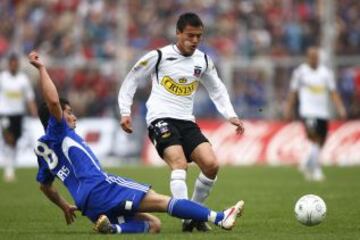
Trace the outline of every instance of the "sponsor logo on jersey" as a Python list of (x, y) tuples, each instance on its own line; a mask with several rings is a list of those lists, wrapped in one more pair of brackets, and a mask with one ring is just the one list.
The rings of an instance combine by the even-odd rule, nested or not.
[(173, 57), (169, 57), (167, 58), (166, 59), (166, 60), (171, 61), (177, 60), (177, 58)]
[(5, 91), (5, 96), (9, 99), (19, 99), (23, 97), (21, 96), (23, 96), (21, 91), (7, 91), (6, 93)]
[(314, 94), (320, 94), (324, 92), (325, 91), (325, 87), (322, 85), (311, 85), (307, 87), (309, 91), (313, 93)]
[[(161, 85), (163, 85), (167, 91), (175, 95), (180, 96), (188, 96), (192, 94), (197, 89), (198, 85), (198, 81), (195, 81), (191, 83), (187, 84), (176, 83), (173, 79), (168, 76), (165, 76), (161, 81)], [(178, 81), (180, 82), (180, 80), (184, 83), (187, 82), (187, 79), (183, 78)]]
[(194, 69), (194, 76), (196, 77), (200, 77), (201, 73), (202, 67), (198, 66), (195, 66)]

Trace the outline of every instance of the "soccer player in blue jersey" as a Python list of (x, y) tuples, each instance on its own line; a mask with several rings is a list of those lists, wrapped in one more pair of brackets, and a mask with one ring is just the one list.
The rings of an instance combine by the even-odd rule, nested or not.
[[(46, 133), (39, 139), (35, 148), (35, 152), (38, 158), (39, 170), (37, 176), (41, 191), (64, 212), (67, 225), (75, 221), (75, 211), (79, 211), (95, 223), (94, 230), (100, 233), (142, 233), (146, 232), (155, 233), (160, 232), (160, 220), (148, 212), (167, 212), (169, 215), (183, 219), (191, 219), (196, 221), (211, 222), (229, 231), (234, 226), (236, 217), (242, 213), (244, 202), (240, 201), (233, 206), (223, 211), (216, 212), (190, 200), (173, 198), (156, 193), (149, 185), (139, 183), (132, 180), (106, 173), (101, 167), (97, 158), (89, 147), (75, 131), (76, 123), (76, 118), (68, 101), (59, 98), (57, 90), (38, 54), (34, 51), (29, 54), (29, 62), (38, 69), (40, 76), (39, 83), (45, 103), (39, 109), (39, 116)], [(61, 180), (70, 193), (76, 205), (70, 204), (63, 198), (52, 184), (56, 177)]]

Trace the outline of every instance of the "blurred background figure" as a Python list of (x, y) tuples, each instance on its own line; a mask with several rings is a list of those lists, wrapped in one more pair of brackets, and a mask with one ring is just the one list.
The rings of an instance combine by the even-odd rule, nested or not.
[(15, 164), (16, 156), (18, 152), (17, 143), (22, 134), (23, 126), (23, 119), (26, 114), (28, 109), (33, 117), (37, 115), (37, 110), (34, 98), (34, 93), (28, 77), (23, 73), (19, 71), (19, 60), (17, 54), (11, 54), (8, 58), (8, 69), (1, 72), (0, 75), (0, 121), (4, 145), (2, 149), (4, 161), (4, 181), (11, 182), (15, 180)]
[[(43, 49), (42, 55), (49, 58), (49, 70), (55, 80), (61, 94), (69, 98), (80, 117), (91, 116), (118, 116), (116, 91), (127, 73), (139, 57), (149, 51), (173, 42), (176, 36), (173, 30), (178, 16), (183, 12), (190, 11), (197, 13), (208, 23), (204, 32), (204, 40), (198, 47), (209, 54), (218, 66), (219, 72), (228, 88), (234, 89), (230, 93), (235, 103), (235, 108), (242, 117), (257, 119), (279, 119), (282, 115), (282, 107), (287, 91), (292, 70), (302, 62), (306, 49), (312, 45), (320, 45), (323, 49), (324, 32), (336, 32), (336, 36), (332, 41), (334, 72), (339, 91), (345, 102), (350, 118), (360, 117), (359, 99), (360, 71), (359, 67), (360, 37), (359, 22), (360, 2), (355, 0), (335, 1), (303, 0), (264, 0), (250, 1), (246, 0), (202, 1), (178, 0), (158, 1), (158, 5), (146, 0), (126, 0), (122, 1), (108, 0), (66, 0), (42, 1), (38, 0), (20, 1), (3, 0), (0, 4), (0, 58), (4, 58), (14, 48), (21, 54), (28, 53), (30, 49)], [(195, 114), (199, 117), (213, 118), (220, 117), (204, 90), (200, 89), (195, 107)], [(144, 117), (144, 105), (150, 90), (150, 84), (143, 81), (140, 92), (135, 96), (134, 108), (139, 116)], [(265, 110), (259, 113), (253, 109), (260, 107)], [(331, 29), (328, 31), (325, 22), (329, 22)], [(334, 19), (326, 17), (332, 14)]]
[(346, 120), (347, 114), (337, 90), (334, 76), (331, 70), (319, 63), (319, 53), (317, 47), (311, 47), (307, 49), (307, 57), (306, 62), (302, 64), (294, 70), (291, 81), (289, 95), (285, 115), (286, 119), (290, 120), (293, 119), (295, 106), (297, 101), (299, 106), (299, 115), (304, 124), (308, 140), (312, 143), (307, 157), (300, 163), (300, 169), (304, 174), (306, 179), (312, 181), (320, 181), (324, 180), (324, 175), (319, 160), (321, 149), (325, 142), (328, 131), (328, 122), (331, 117), (331, 103), (335, 105), (338, 115), (341, 119)]
[[(53, 0), (49, 1), (37, 0), (21, 1), (15, 0), (1, 0), (0, 5), (0, 69), (5, 70), (7, 63), (6, 57), (14, 50), (22, 56), (32, 49), (41, 49), (40, 53), (49, 64), (48, 69), (55, 82), (61, 96), (69, 99), (80, 120), (88, 117), (115, 119), (119, 118), (117, 103), (118, 90), (126, 74), (140, 57), (149, 51), (174, 42), (176, 37), (174, 31), (177, 18), (180, 14), (189, 11), (197, 13), (207, 24), (204, 30), (204, 40), (199, 45), (199, 49), (207, 53), (214, 61), (220, 76), (227, 88), (236, 113), (243, 119), (272, 121), (281, 120), (293, 70), (304, 61), (307, 47), (317, 45), (325, 55), (319, 60), (333, 71), (336, 85), (350, 119), (359, 119), (360, 112), (360, 1), (356, 0), (224, 0), (160, 0), (155, 2), (148, 0)], [(127, 136), (116, 133), (116, 139), (120, 139), (121, 143), (110, 147), (113, 155), (120, 154), (122, 159), (140, 159), (146, 128), (144, 119), (146, 114), (145, 102), (151, 92), (151, 83), (145, 80), (140, 82), (133, 105), (134, 128), (140, 133)], [(213, 119), (221, 118), (204, 88), (200, 87), (195, 97), (194, 112), (198, 119)], [(34, 84), (36, 80), (35, 75), (31, 75)], [(36, 88), (35, 96), (40, 96)], [(129, 147), (121, 149), (120, 145)], [(36, 103), (41, 101), (36, 97)]]

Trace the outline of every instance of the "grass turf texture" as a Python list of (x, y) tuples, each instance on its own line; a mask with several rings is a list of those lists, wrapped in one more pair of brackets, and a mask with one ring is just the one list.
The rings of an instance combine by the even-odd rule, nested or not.
[[(245, 200), (245, 213), (239, 220), (233, 231), (227, 232), (215, 227), (208, 233), (182, 233), (180, 221), (165, 214), (155, 214), (162, 219), (162, 232), (158, 235), (145, 235), (107, 236), (95, 234), (92, 230), (92, 225), (89, 220), (78, 213), (76, 223), (66, 226), (62, 212), (42, 195), (35, 180), (36, 169), (21, 169), (17, 171), (17, 179), (16, 183), (6, 184), (0, 181), (0, 239), (74, 239), (78, 240), (87, 239), (107, 239), (111, 238), (136, 239), (204, 239), (257, 239), (299, 239), (303, 240), (308, 239), (360, 239), (360, 178), (360, 167), (348, 168), (325, 168), (327, 180), (321, 183), (312, 183), (304, 181), (302, 177), (295, 168), (287, 167), (223, 167), (219, 175), (219, 179), (210, 197), (207, 201), (207, 205), (217, 210), (223, 209), (231, 205), (241, 198)], [(322, 224), (312, 227), (304, 226), (297, 222), (294, 216), (294, 204), (299, 197), (309, 193), (317, 194), (325, 200), (328, 209), (327, 216)], [(165, 168), (128, 167), (130, 168), (108, 169), (112, 173), (134, 178), (141, 182), (151, 183), (157, 192), (169, 194), (169, 170)], [(198, 172), (197, 167), (190, 167), (188, 177), (189, 193), (192, 193), (193, 184)], [(69, 196), (57, 179), (56, 185), (68, 200)]]

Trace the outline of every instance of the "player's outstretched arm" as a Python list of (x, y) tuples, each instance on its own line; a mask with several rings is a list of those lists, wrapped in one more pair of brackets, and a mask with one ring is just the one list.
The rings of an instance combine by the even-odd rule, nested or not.
[(55, 187), (50, 184), (41, 184), (40, 187), (41, 190), (47, 197), (50, 200), (60, 208), (61, 208), (64, 213), (64, 216), (67, 224), (70, 224), (74, 222), (76, 217), (75, 212), (77, 210), (78, 210), (76, 206), (69, 204), (59, 193)]
[(33, 51), (28, 55), (29, 61), (32, 65), (38, 69), (40, 76), (40, 86), (42, 93), (44, 99), (48, 107), (51, 114), (59, 121), (62, 119), (62, 111), (61, 107), (58, 93), (56, 88), (48, 73), (46, 68), (42, 61), (41, 61), (38, 53), (34, 51)]
[(207, 90), (209, 94), (211, 99), (215, 105), (218, 111), (232, 124), (236, 127), (236, 134), (243, 134), (245, 130), (242, 122), (237, 116), (231, 103), (230, 98), (225, 86), (218, 76), (216, 69), (212, 60), (209, 58), (209, 66), (203, 75), (202, 83)]
[(138, 60), (138, 61), (127, 75), (124, 80), (120, 88), (118, 96), (118, 102), (121, 116), (120, 123), (123, 130), (128, 133), (133, 133), (131, 114), (131, 107), (133, 103), (133, 98), (139, 83), (143, 79), (147, 79), (151, 74), (155, 72), (155, 66), (157, 62), (159, 57), (157, 51), (153, 50), (148, 53)]

